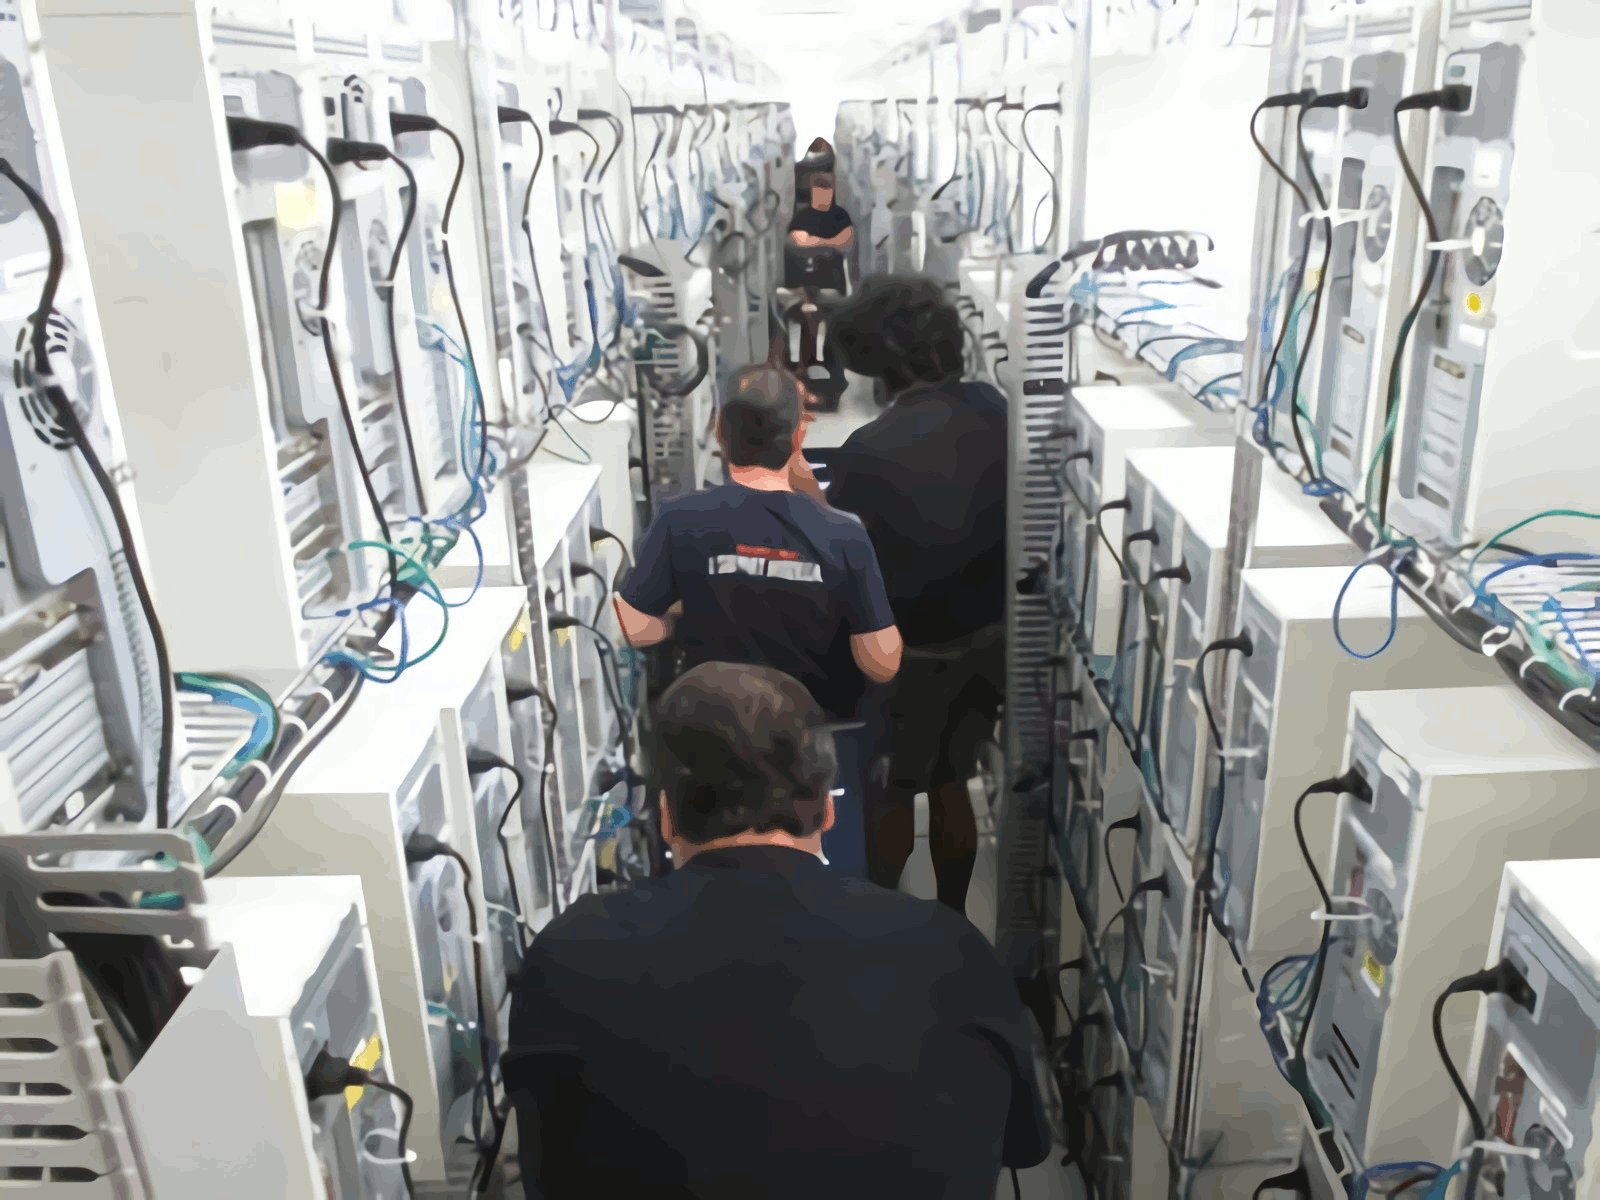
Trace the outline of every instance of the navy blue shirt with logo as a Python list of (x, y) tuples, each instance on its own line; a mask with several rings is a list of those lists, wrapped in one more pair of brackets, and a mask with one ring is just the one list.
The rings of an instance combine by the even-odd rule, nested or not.
[(663, 503), (639, 547), (634, 570), (621, 590), (622, 599), (644, 614), (660, 617), (679, 600), (683, 605), (675, 635), (691, 666), (712, 661), (751, 663), (779, 669), (805, 684), (821, 707), (835, 718), (855, 717), (866, 682), (850, 651), (850, 636), (884, 629), (895, 623), (872, 543), (858, 518), (826, 507), (799, 493), (763, 491), (729, 483)]

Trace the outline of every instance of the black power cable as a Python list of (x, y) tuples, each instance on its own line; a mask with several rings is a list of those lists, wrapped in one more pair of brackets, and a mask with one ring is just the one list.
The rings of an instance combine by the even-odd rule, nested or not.
[(539, 806), (553, 913), (560, 914), (564, 909), (557, 851), (557, 834), (554, 819), (550, 811), (549, 782), (554, 773), (556, 713), (552, 700), (542, 688), (535, 685), (522, 692), (507, 691), (508, 704), (514, 705), (528, 699), (537, 698), (541, 705), (541, 722), (543, 730), (543, 751), (540, 771)]
[(414, 1195), (414, 1186), (409, 1167), (409, 1156), (406, 1146), (413, 1116), (414, 1104), (410, 1094), (397, 1085), (349, 1062), (336, 1058), (324, 1048), (318, 1052), (307, 1072), (304, 1083), (308, 1101), (338, 1095), (349, 1087), (371, 1087), (389, 1094), (398, 1102), (401, 1111), (396, 1153), (407, 1195)]
[[(468, 927), (474, 973), (474, 997), (477, 1008), (477, 1038), (481, 1063), (481, 1086), (494, 1130), (492, 1145), (497, 1151), (502, 1141), (502, 1126), (505, 1119), (495, 1102), (492, 1075), (493, 1049), (489, 1031), (492, 1015), (489, 1007), (479, 922), (471, 891), (473, 873), (464, 855), (454, 848), (426, 834), (415, 833), (408, 839), (404, 849), (406, 864), (419, 864), (442, 856), (451, 858), (457, 865), (462, 875), (461, 887), (468, 916)], [(480, 1158), (489, 1151), (489, 1146), (479, 1143)], [(474, 1139), (479, 1131), (474, 1117)], [(484, 1169), (492, 1169), (492, 1160)]]
[(619, 723), (619, 732), (625, 748), (631, 755), (634, 729), (632, 717), (625, 704), (616, 657), (616, 649), (610, 638), (595, 625), (568, 614), (551, 613), (548, 620), (548, 628), (552, 631), (568, 628), (582, 628), (595, 637), (601, 666), (602, 681)]
[[(343, 195), (332, 163), (293, 125), (230, 114), (226, 121), (231, 151), (237, 153), (272, 146), (298, 146), (310, 156), (324, 175), (330, 194), (331, 208), (327, 240), (322, 257), (317, 288), (317, 328), (342, 421), (366, 496), (374, 514), (383, 541), (392, 547), (394, 538), (361, 444), (360, 434), (339, 367), (331, 323), (327, 316), (332, 268), (343, 218)], [(398, 583), (399, 567), (397, 555), (390, 550), (388, 557), (391, 592)]]
[(554, 360), (556, 355), (548, 305), (543, 287), (531, 223), (532, 198), (545, 157), (546, 149), (544, 134), (538, 122), (525, 110), (503, 105), (496, 110), (499, 124), (525, 123), (532, 129), (537, 142), (537, 151), (524, 192), (520, 216), (520, 224), (528, 249), (531, 277), (540, 308), (540, 319), (544, 326), (545, 345), (541, 347)]
[(436, 119), (426, 115), (390, 110), (390, 125), (392, 134), (427, 132), (440, 132), (450, 141), (455, 152), (456, 161), (451, 184), (442, 213), (440, 230), (441, 254), (445, 267), (446, 281), (473, 385), (474, 401), (478, 417), (479, 430), (476, 474), (479, 479), (485, 477), (489, 436), (487, 412), (471, 337), (455, 275), (449, 234), (451, 220), (465, 169), (465, 153), (462, 141), (455, 131)]
[(1253, 641), (1246, 632), (1232, 637), (1219, 639), (1207, 645), (1196, 658), (1195, 677), (1214, 747), (1220, 753), (1223, 749), (1222, 733), (1210, 700), (1205, 673), (1205, 662), (1208, 656), (1216, 652), (1236, 652), (1246, 657), (1253, 656)]
[(1102, 504), (1095, 510), (1093, 520), (1086, 526), (1085, 533), (1084, 577), (1081, 583), (1079, 606), (1080, 622), (1087, 612), (1089, 585), (1093, 574), (1092, 565), (1093, 543), (1096, 537), (1103, 543), (1117, 566), (1119, 577), (1126, 577), (1126, 569), (1118, 552), (1104, 532), (1103, 519), (1105, 513), (1112, 510), (1129, 511), (1132, 506), (1131, 499), (1125, 497)]
[[(1308, 223), (1287, 284), (1284, 289), (1283, 322), (1277, 335), (1264, 377), (1258, 405), (1265, 405), (1269, 401), (1282, 349), (1294, 320), (1294, 298), (1300, 292), (1312, 237), (1311, 228)], [(1303, 189), (1266, 148), (1257, 131), (1258, 118), (1268, 109), (1302, 107), (1310, 103), (1317, 95), (1312, 89), (1272, 96), (1261, 102), (1253, 112), (1249, 124), (1250, 137), (1258, 153), (1266, 164), (1293, 193), (1304, 210), (1311, 211), (1311, 204)]]
[(1253, 655), (1253, 642), (1246, 631), (1232, 637), (1219, 639), (1207, 645), (1196, 658), (1195, 677), (1213, 745), (1219, 756), (1218, 776), (1202, 846), (1205, 857), (1205, 866), (1198, 882), (1212, 917), (1232, 945), (1232, 939), (1225, 929), (1220, 913), (1215, 904), (1215, 872), (1218, 843), (1226, 800), (1227, 762), (1219, 760), (1224, 750), (1222, 731), (1210, 700), (1204, 665), (1208, 656), (1214, 653), (1236, 652), (1247, 658)]
[[(1385, 445), (1382, 453), (1377, 496), (1377, 524), (1380, 531), (1385, 527), (1388, 489), (1392, 467), (1394, 439), (1387, 431), (1400, 402), (1401, 375), (1405, 350), (1417, 319), (1431, 292), (1442, 260), (1442, 250), (1430, 249), (1423, 278), (1399, 329), (1387, 379), (1383, 425)], [(1450, 113), (1462, 113), (1471, 106), (1473, 93), (1469, 86), (1457, 84), (1403, 98), (1395, 105), (1391, 136), (1409, 188), (1418, 202), (1424, 218), (1430, 245), (1436, 245), (1441, 240), (1436, 217), (1417, 172), (1406, 151), (1401, 131), (1401, 113), (1438, 108)]]
[[(1298, 798), (1294, 806), (1293, 823), (1298, 847), (1304, 863), (1314, 882), (1322, 904), (1324, 917), (1331, 915), (1332, 900), (1320, 871), (1316, 865), (1303, 829), (1303, 811), (1306, 800), (1314, 795), (1332, 795), (1349, 794), (1361, 801), (1371, 804), (1373, 797), (1371, 788), (1362, 774), (1354, 767), (1339, 776), (1313, 783)], [(1294, 1057), (1302, 1072), (1306, 1071), (1305, 1047), (1322, 984), (1331, 940), (1331, 923), (1324, 919), (1308, 991), (1309, 1000), (1302, 1024), (1295, 1037)]]
[(1110, 842), (1113, 834), (1124, 829), (1132, 829), (1136, 835), (1142, 830), (1142, 814), (1136, 813), (1130, 816), (1107, 824), (1102, 834), (1102, 848), (1104, 863), (1120, 903), (1124, 902), (1126, 897), (1111, 860)]
[[(1509, 959), (1502, 959), (1493, 967), (1461, 977), (1449, 983), (1436, 999), (1432, 1009), (1431, 1028), (1439, 1058), (1471, 1123), (1475, 1144), (1487, 1139), (1486, 1124), (1450, 1054), (1443, 1033), (1443, 1010), (1450, 997), (1466, 994), (1503, 995), (1522, 1008), (1532, 1011), (1537, 997), (1528, 981)], [(1464, 1200), (1474, 1200), (1483, 1160), (1482, 1146), (1473, 1145), (1464, 1190)]]
[(386, 332), (394, 374), (395, 397), (410, 466), (410, 471), (419, 512), (427, 512), (427, 498), (423, 483), (419, 457), (416, 447), (400, 361), (394, 295), (399, 269), (418, 206), (419, 190), (414, 170), (394, 151), (380, 144), (333, 138), (329, 143), (329, 160), (337, 165), (347, 162), (362, 163), (381, 160), (393, 161), (405, 177), (407, 187), (403, 192), (403, 216), (385, 278), (378, 287), (385, 305)]
[(0, 173), (19, 190), (39, 221), (47, 243), (48, 257), (44, 283), (30, 319), (30, 341), (34, 381), (50, 403), (57, 421), (75, 446), (111, 514), (129, 576), (150, 636), (161, 709), (154, 800), (154, 820), (158, 828), (166, 828), (170, 818), (170, 795), (175, 729), (171, 665), (165, 636), (157, 614), (128, 517), (115, 483), (98, 455), (74, 407), (50, 367), (48, 325), (65, 267), (65, 250), (59, 224), (44, 197), (4, 158), (0, 158)]
[(515, 781), (511, 794), (495, 823), (496, 836), (506, 871), (511, 903), (517, 926), (519, 945), (525, 950), (527, 945), (524, 933), (527, 926), (527, 917), (518, 892), (514, 864), (505, 830), (506, 823), (525, 790), (526, 781), (524, 775), (512, 762), (493, 754), (469, 755), (468, 768), (470, 774), (481, 774), (497, 768), (510, 773)]
[[(1290, 389), (1290, 419), (1297, 447), (1307, 472), (1315, 480), (1319, 471), (1309, 456), (1300, 425), (1301, 416), (1300, 389), (1312, 346), (1317, 334), (1332, 256), (1333, 224), (1330, 216), (1324, 214), (1321, 218), (1324, 243), (1322, 261), (1313, 295), (1310, 317), (1303, 352), (1298, 355)], [(1296, 145), (1299, 158), (1313, 191), (1320, 212), (1326, 213), (1328, 203), (1304, 137), (1306, 117), (1314, 110), (1343, 108), (1366, 109), (1369, 99), (1368, 90), (1361, 86), (1343, 92), (1321, 95), (1302, 107), (1296, 122)]]

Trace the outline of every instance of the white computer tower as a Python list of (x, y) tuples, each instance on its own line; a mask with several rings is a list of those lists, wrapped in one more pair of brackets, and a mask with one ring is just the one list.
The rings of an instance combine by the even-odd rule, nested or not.
[[(418, 497), (397, 389), (404, 385), (416, 443), (444, 439), (441, 412), (466, 407), (465, 367), (446, 363), (438, 394), (438, 354), (418, 341), (448, 302), (409, 276), (424, 260), (401, 255), (396, 287), (383, 285), (403, 219), (404, 176), (392, 162), (334, 167), (342, 198), (326, 311), (319, 313), (319, 279), (332, 228), (332, 192), (322, 171), (300, 147), (280, 145), (230, 152), (227, 117), (242, 116), (292, 125), (320, 152), (335, 136), (390, 145), (389, 107), (413, 102), (428, 70), (424, 31), (394, 24), (392, 16), (354, 7), (308, 19), (266, 6), (141, 8), (111, 3), (45, 0), (47, 59), (58, 94), (70, 160), (84, 183), (81, 208), (95, 287), (118, 317), (107, 326), (107, 347), (122, 390), (131, 464), (138, 476), (151, 573), (161, 595), (177, 667), (238, 670), (275, 687), (314, 660), (342, 623), (335, 614), (380, 584), (383, 556), (350, 547), (380, 527), (357, 457), (394, 537), (442, 491)], [(182, 187), (149, 160), (150, 131), (156, 128), (181, 165)], [(424, 239), (430, 210), (444, 203), (438, 172), (423, 172), (431, 182), (410, 237)], [(458, 205), (450, 237), (470, 247), (471, 205)], [(494, 380), (481, 370), (489, 417), (499, 415)], [(475, 275), (464, 260), (457, 283), (470, 304)], [(387, 336), (385, 301), (394, 305), (398, 359)], [(441, 321), (453, 339), (462, 337), (452, 315)], [(445, 469), (434, 455), (427, 473)]]
[[(136, 552), (148, 581), (152, 574), (129, 468), (120, 395), (114, 395), (80, 214), (81, 188), (75, 192), (34, 3), (8, 4), (0, 24), (0, 138), (13, 171), (36, 190), (59, 230), (63, 268), (44, 334), (51, 370), (116, 491), (135, 542), (125, 547), (106, 499), (49, 395), (38, 387), (32, 320), (42, 298), (50, 257), (44, 223), (15, 183), (0, 178), (0, 336), (9, 396), (0, 421), (0, 616), (7, 630), (6, 685), (0, 704), (0, 752), (14, 785), (0, 801), (0, 828), (7, 831), (130, 820), (154, 823), (163, 682), (156, 668), (154, 646), (137, 598), (129, 560)], [(176, 767), (169, 774), (176, 795), (185, 783)], [(183, 762), (181, 726), (174, 761)]]
[(205, 921), (217, 951), (160, 1035), (120, 1085), (150, 1198), (206, 1200), (222, 1195), (247, 1200), (357, 1196), (396, 1200), (407, 1195), (398, 1161), (398, 1111), (392, 1098), (371, 1086), (309, 1100), (304, 1076), (321, 1050), (392, 1081), (396, 1078), (381, 1006), (360, 881), (348, 875), (317, 878), (226, 878), (206, 882)]
[[(1471, 1059), (1461, 1067), (1477, 1109), (1487, 1119), (1489, 1140), (1521, 1149), (1522, 1153), (1490, 1151), (1483, 1156), (1479, 1194), (1542, 1200), (1572, 1200), (1592, 1194), (1600, 1171), (1600, 1130), (1595, 1119), (1600, 1073), (1596, 1049), (1600, 1018), (1600, 930), (1596, 924), (1595, 884), (1600, 859), (1507, 863), (1485, 966), (1508, 960), (1527, 982), (1535, 997), (1531, 1009), (1504, 995), (1482, 999)], [(1463, 1113), (1456, 1144), (1464, 1156), (1474, 1138)], [(1470, 1009), (1471, 998), (1454, 1002)]]
[(469, 935), (467, 892), (459, 866), (447, 855), (409, 863), (407, 848), (421, 834), (464, 852), (472, 834), (461, 818), (458, 769), (442, 745), (438, 709), (358, 703), (289, 780), (270, 820), (229, 866), (227, 875), (358, 875), (362, 882), (394, 1076), (416, 1102), (410, 1145), (418, 1157), (413, 1172), (420, 1181), (447, 1182), (470, 1170), (471, 1149), (457, 1144), (457, 1137), (471, 1138), (472, 1096), (479, 1083), (477, 975)]
[[(1340, 89), (1363, 87), (1370, 93), (1365, 109), (1337, 109), (1341, 125), (1325, 190), (1334, 215), (1334, 239), (1320, 322), (1324, 334), (1318, 358), (1306, 368), (1315, 389), (1314, 415), (1323, 475), (1355, 495), (1362, 496), (1366, 473), (1386, 408), (1388, 373), (1399, 325), (1412, 299), (1412, 269), (1422, 228), (1415, 198), (1406, 183), (1392, 137), (1393, 108), (1401, 98), (1432, 88), (1438, 39), (1439, 0), (1397, 0), (1391, 3), (1352, 8), (1337, 15), (1345, 34), (1339, 47), (1347, 67)], [(1425, 145), (1426, 120), (1411, 120), (1405, 130), (1404, 143), (1414, 163)]]
[[(1454, 1145), (1460, 1105), (1427, 1032), (1433, 1001), (1449, 982), (1481, 967), (1487, 951), (1502, 868), (1506, 862), (1533, 857), (1592, 857), (1600, 847), (1600, 815), (1592, 801), (1600, 779), (1600, 759), (1513, 687), (1500, 686), (1354, 694), (1345, 762), (1366, 780), (1371, 799), (1339, 796), (1332, 854), (1322, 864), (1336, 915), (1352, 917), (1333, 924), (1325, 977), (1317, 994), (1306, 1046), (1309, 1083), (1329, 1116), (1339, 1144), (1355, 1168), (1397, 1160), (1436, 1161)], [(1445, 1041), (1456, 1061), (1464, 1062), (1470, 1046), (1471, 1013), (1465, 1007), (1445, 1012)], [(1317, 929), (1308, 930), (1306, 950), (1316, 949)]]
[[(1159, 791), (1162, 809), (1188, 852), (1198, 847), (1206, 804), (1203, 796), (1212, 742), (1199, 691), (1198, 660), (1206, 646), (1235, 632), (1222, 626), (1222, 607), (1234, 480), (1236, 448), (1227, 446), (1188, 450), (1140, 451), (1134, 457), (1142, 474), (1154, 482), (1149, 522), (1158, 554), (1166, 546), (1163, 578), (1149, 589), (1155, 636), (1147, 638), (1160, 657), (1143, 669), (1149, 779)], [(1269, 568), (1353, 564), (1360, 556), (1352, 543), (1287, 478), (1272, 470), (1262, 471), (1249, 561), (1252, 566)]]
[[(1280, 958), (1300, 951), (1313, 928), (1307, 917), (1319, 905), (1315, 888), (1301, 865), (1292, 823), (1293, 803), (1308, 785), (1338, 774), (1344, 741), (1329, 730), (1329, 713), (1345, 711), (1354, 692), (1499, 682), (1493, 665), (1455, 644), (1408, 596), (1395, 597), (1389, 575), (1370, 569), (1351, 579), (1349, 568), (1309, 568), (1251, 569), (1243, 573), (1240, 628), (1253, 644), (1250, 655), (1231, 654), (1231, 716), (1215, 701), (1230, 737), (1216, 851), (1216, 907), (1231, 944), (1255, 980)], [(1319, 861), (1326, 854), (1333, 825), (1331, 806), (1308, 801), (1301, 826)], [(1381, 654), (1361, 659), (1344, 650), (1334, 636), (1334, 605), (1340, 605), (1339, 633), (1351, 650), (1368, 655), (1389, 640)], [(1391, 605), (1396, 613), (1393, 638), (1389, 639)]]
[[(1517, 520), (1546, 509), (1589, 507), (1593, 462), (1584, 438), (1573, 436), (1595, 413), (1592, 361), (1600, 349), (1588, 304), (1574, 304), (1553, 281), (1580, 283), (1592, 269), (1591, 215), (1600, 203), (1600, 178), (1593, 139), (1585, 136), (1591, 116), (1587, 78), (1592, 72), (1592, 48), (1600, 38), (1600, 9), (1585, 0), (1549, 0), (1508, 6), (1483, 0), (1453, 0), (1445, 6), (1436, 84), (1470, 86), (1471, 106), (1465, 113), (1433, 113), (1427, 161), (1417, 164), (1438, 222), (1444, 257), (1427, 302), (1432, 319), (1418, 320), (1407, 350), (1401, 387), (1402, 407), (1389, 492), (1389, 523), (1425, 543), (1453, 545), (1482, 539)], [(1554, 520), (1528, 532), (1535, 547), (1570, 539), (1575, 525)], [(1408, 292), (1422, 282), (1421, 254)]]
[[(552, 859), (540, 805), (550, 795), (541, 760), (520, 765), (507, 676), (507, 658), (519, 649), (526, 658), (531, 624), (524, 588), (494, 588), (471, 593), (443, 592), (451, 606), (450, 624), (438, 651), (415, 665), (368, 703), (428, 710), (437, 714), (439, 743), (457, 849), (467, 857), (472, 873), (470, 892), (484, 938), (484, 986), (495, 1042), (504, 1046), (508, 1032), (508, 982), (520, 964), (524, 941), (554, 913), (553, 889), (561, 877), (549, 869)], [(432, 645), (441, 621), (436, 604), (419, 595), (407, 609), (413, 644)], [(543, 739), (531, 738), (532, 746), (542, 751)], [(534, 695), (530, 702), (536, 711), (543, 701)], [(549, 827), (559, 840), (559, 825)]]
[[(1056, 458), (1062, 463), (1066, 489), (1064, 527), (1065, 580), (1076, 613), (1080, 597), (1088, 595), (1076, 622), (1095, 655), (1110, 655), (1115, 639), (1115, 608), (1121, 584), (1111, 549), (1119, 551), (1126, 521), (1121, 507), (1100, 511), (1102, 505), (1124, 499), (1126, 457), (1131, 450), (1161, 446), (1204, 446), (1232, 442), (1232, 424), (1166, 387), (1110, 384), (1074, 387), (1068, 393), (1063, 435), (1057, 442)], [(1098, 516), (1099, 532), (1092, 526)]]

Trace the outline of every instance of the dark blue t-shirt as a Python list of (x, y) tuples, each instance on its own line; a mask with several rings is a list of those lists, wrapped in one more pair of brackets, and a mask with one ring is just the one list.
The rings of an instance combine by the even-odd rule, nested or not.
[(839, 718), (854, 717), (866, 682), (850, 651), (850, 635), (876, 631), (895, 624), (871, 541), (859, 520), (795, 493), (761, 491), (730, 483), (664, 503), (641, 542), (634, 570), (621, 590), (622, 598), (644, 614), (661, 617), (678, 600), (684, 605), (675, 632), (691, 666), (715, 660), (772, 666), (803, 682), (824, 710)]

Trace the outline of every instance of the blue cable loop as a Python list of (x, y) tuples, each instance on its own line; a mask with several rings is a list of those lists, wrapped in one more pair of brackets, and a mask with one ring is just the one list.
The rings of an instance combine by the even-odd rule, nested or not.
[(1402, 548), (1397, 544), (1398, 554), (1386, 568), (1391, 579), (1389, 622), (1387, 634), (1381, 644), (1370, 652), (1360, 652), (1351, 648), (1343, 637), (1340, 624), (1342, 605), (1348, 590), (1356, 577), (1366, 568), (1381, 563), (1381, 558), (1367, 558), (1354, 567), (1341, 586), (1335, 601), (1332, 614), (1332, 624), (1334, 636), (1341, 649), (1352, 658), (1365, 661), (1378, 657), (1391, 645), (1397, 633), (1400, 584), (1399, 573), (1410, 555), (1412, 547), (1408, 546)]
[(1352, 1200), (1365, 1200), (1375, 1176), (1382, 1174), (1413, 1174), (1420, 1171), (1432, 1171), (1436, 1173), (1425, 1196), (1443, 1195), (1442, 1191), (1435, 1192), (1442, 1180), (1447, 1182), (1460, 1167), (1453, 1168), (1448, 1172), (1438, 1164), (1423, 1160), (1413, 1160), (1377, 1164), (1362, 1171), (1355, 1181), (1355, 1191)]

